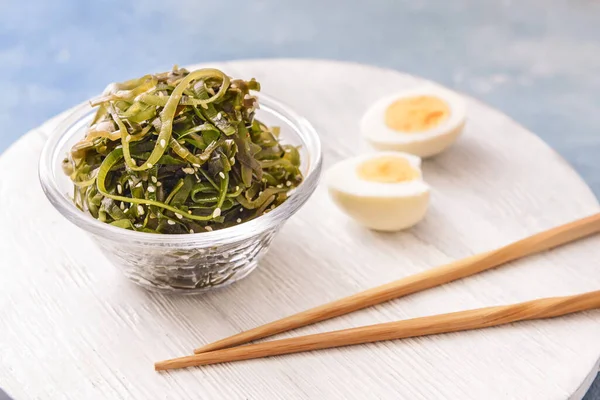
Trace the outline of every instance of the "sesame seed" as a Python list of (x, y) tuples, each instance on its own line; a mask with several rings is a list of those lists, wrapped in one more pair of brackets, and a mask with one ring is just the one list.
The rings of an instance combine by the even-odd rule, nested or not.
[(239, 189), (239, 186), (236, 186), (235, 189), (235, 191), (239, 191), (240, 187)]
[(286, 153), (290, 153), (291, 152), (291, 148), (290, 150), (289, 148), (285, 150)]
[(190, 175), (195, 173), (195, 172), (193, 168), (189, 168), (185, 167), (187, 168), (182, 168), (182, 171), (187, 174), (191, 174)]
[(230, 163), (230, 164), (234, 164), (235, 163), (235, 159), (236, 158), (232, 157), (229, 159)]
[(153, 183), (157, 183), (157, 178), (156, 176), (152, 176), (151, 179)]
[(153, 166), (153, 164), (151, 163), (147, 163), (147, 167), (150, 168), (154, 167)]
[(216, 115), (216, 119), (221, 119), (222, 117), (222, 113), (220, 112)]
[(155, 192), (155, 187), (153, 186), (148, 186), (148, 192), (153, 193)]
[(244, 97), (245, 100), (248, 100), (252, 98), (249, 94), (245, 94)]
[(158, 182), (156, 183), (157, 187), (161, 187), (162, 185), (162, 183), (160, 182)]
[(277, 187), (278, 188), (283, 188), (283, 185), (282, 184), (278, 184)]
[(165, 139), (161, 139), (160, 142), (160, 146), (164, 148), (165, 146), (166, 148), (166, 141)]
[(189, 231), (190, 234), (193, 234), (194, 232), (193, 228), (192, 230), (191, 228)]
[(125, 139), (126, 142), (130, 142), (132, 138), (131, 135), (127, 135)]
[(172, 220), (168, 220), (167, 223), (170, 225), (175, 225), (176, 223), (176, 222)]
[(138, 188), (142, 186), (142, 182), (141, 181), (134, 187)]
[(120, 204), (120, 209), (123, 210), (125, 209), (125, 206), (123, 202)]
[(292, 185), (291, 181), (287, 180), (289, 181), (286, 181), (286, 186), (290, 187)]
[(235, 221), (238, 223), (241, 223), (242, 222), (241, 218), (239, 218)]
[(263, 191), (260, 191), (258, 194), (258, 196), (261, 196), (263, 193)]
[(212, 217), (215, 218), (219, 217), (221, 214), (221, 210), (220, 208), (216, 208), (213, 213)]
[(195, 166), (193, 167), (200, 168), (201, 166), (202, 165), (195, 163), (191, 165)]
[(126, 213), (129, 211), (129, 208), (127, 208), (123, 210), (125, 214)]
[(138, 205), (137, 208), (139, 214), (142, 215), (146, 212), (145, 211), (142, 205)]
[(207, 226), (204, 228), (208, 231), (213, 231), (212, 227), (208, 226)]
[(130, 187), (133, 187), (133, 182), (130, 178), (128, 181)]
[(244, 208), (240, 208), (239, 211), (239, 212), (243, 212), (244, 210)]
[(219, 176), (223, 179), (225, 179), (225, 174), (223, 172), (219, 172)]
[(183, 217), (181, 214), (177, 213), (175, 213), (175, 215), (178, 219), (182, 219)]
[(192, 210), (188, 210), (188, 214), (192, 214)]
[(142, 226), (142, 224), (141, 223), (137, 223), (133, 225), (137, 228), (141, 228)]
[(117, 191), (120, 195), (121, 193), (122, 195), (123, 189), (121, 184), (117, 184)]

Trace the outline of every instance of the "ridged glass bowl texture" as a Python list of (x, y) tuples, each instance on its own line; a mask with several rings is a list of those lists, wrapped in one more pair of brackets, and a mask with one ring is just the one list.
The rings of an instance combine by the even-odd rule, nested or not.
[(270, 126), (280, 126), (282, 142), (300, 146), (301, 168), (305, 179), (283, 204), (263, 216), (230, 228), (194, 234), (163, 235), (131, 231), (105, 224), (76, 208), (72, 201), (73, 186), (69, 178), (63, 173), (61, 164), (72, 145), (83, 137), (95, 111), (87, 103), (78, 107), (60, 123), (47, 142), (42, 152), (39, 167), (40, 182), (46, 195), (55, 208), (69, 220), (92, 236), (107, 258), (120, 268), (129, 279), (146, 288), (157, 291), (187, 293), (197, 293), (230, 284), (248, 275), (268, 249), (274, 236), (286, 221), (307, 201), (317, 186), (322, 164), (321, 147), (318, 135), (310, 123), (288, 107), (262, 93), (259, 97), (260, 107), (255, 117)]

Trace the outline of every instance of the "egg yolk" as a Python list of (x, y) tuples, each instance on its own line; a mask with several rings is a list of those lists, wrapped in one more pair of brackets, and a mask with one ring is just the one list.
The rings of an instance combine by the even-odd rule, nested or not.
[(365, 181), (384, 183), (399, 183), (413, 180), (419, 176), (419, 172), (414, 168), (410, 164), (406, 159), (393, 156), (384, 156), (372, 159), (371, 159), (360, 164), (357, 169), (357, 173), (359, 178)]
[(439, 125), (449, 117), (450, 113), (450, 109), (446, 102), (437, 97), (431, 96), (416, 96), (397, 100), (388, 107), (385, 114), (385, 122), (388, 127), (396, 131), (407, 132), (420, 132), (429, 130)]

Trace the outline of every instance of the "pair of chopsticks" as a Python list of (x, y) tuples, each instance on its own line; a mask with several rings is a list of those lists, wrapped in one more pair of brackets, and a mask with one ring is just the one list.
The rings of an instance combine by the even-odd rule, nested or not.
[(572, 296), (545, 298), (516, 304), (483, 308), (367, 326), (241, 346), (239, 345), (342, 315), (486, 271), (511, 261), (584, 238), (600, 231), (600, 212), (591, 216), (535, 234), (495, 250), (476, 255), (435, 268), (337, 300), (223, 339), (195, 350), (195, 355), (177, 358), (155, 363), (155, 370), (165, 370), (251, 359), (381, 341), (484, 328), (520, 321), (555, 317), (600, 307), (600, 290)]

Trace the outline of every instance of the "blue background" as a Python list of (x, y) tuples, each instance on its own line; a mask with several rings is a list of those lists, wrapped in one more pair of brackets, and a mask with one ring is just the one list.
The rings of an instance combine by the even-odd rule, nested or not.
[[(0, 0), (0, 152), (26, 132), (52, 116), (100, 92), (107, 82), (122, 80), (151, 71), (167, 69), (175, 63), (182, 64), (246, 58), (283, 57), (327, 58), (354, 61), (393, 68), (434, 80), (478, 98), (503, 111), (544, 139), (574, 166), (599, 196), (600, 188), (600, 2), (593, 0), (304, 0), (207, 1), (197, 0), (119, 0)], [(600, 399), (600, 379), (595, 386), (586, 399)]]

